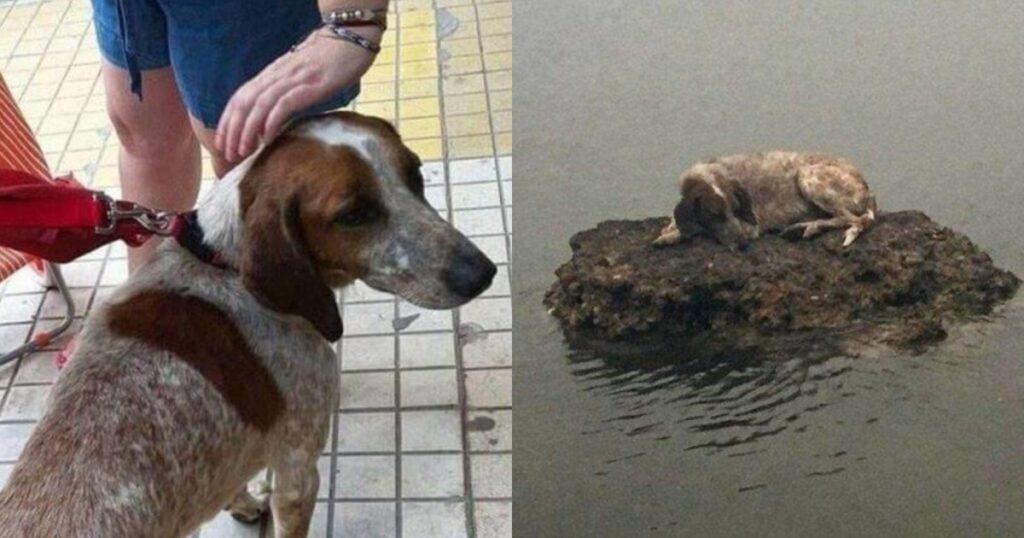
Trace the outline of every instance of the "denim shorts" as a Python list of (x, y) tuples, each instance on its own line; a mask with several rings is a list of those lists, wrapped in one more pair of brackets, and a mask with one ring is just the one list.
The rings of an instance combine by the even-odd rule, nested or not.
[[(142, 99), (143, 71), (171, 66), (181, 95), (189, 112), (209, 128), (215, 127), (229, 99), (238, 88), (302, 39), (320, 23), (321, 18), (316, 0), (92, 0), (96, 32), (100, 51), (107, 61), (130, 72), (132, 92)], [(325, 102), (316, 105), (303, 113), (315, 113), (344, 106), (359, 94), (357, 84), (344, 89)]]

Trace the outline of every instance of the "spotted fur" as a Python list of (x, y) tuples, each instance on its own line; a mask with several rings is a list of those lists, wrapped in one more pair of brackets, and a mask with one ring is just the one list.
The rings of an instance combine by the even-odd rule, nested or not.
[(762, 233), (800, 231), (805, 239), (831, 228), (845, 228), (844, 246), (848, 246), (874, 221), (877, 210), (875, 200), (859, 170), (847, 159), (823, 154), (774, 151), (764, 153), (733, 155), (704, 161), (696, 164), (682, 174), (679, 181), (682, 198), (677, 205), (671, 222), (654, 242), (655, 246), (664, 246), (678, 243), (698, 233), (708, 233), (724, 244), (735, 246), (757, 239)]

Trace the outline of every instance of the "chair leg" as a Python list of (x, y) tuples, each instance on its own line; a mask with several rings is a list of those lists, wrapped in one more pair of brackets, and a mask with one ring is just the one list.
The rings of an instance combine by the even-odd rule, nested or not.
[(72, 324), (76, 313), (75, 306), (70, 290), (65, 281), (58, 265), (46, 261), (46, 270), (66, 304), (66, 311), (64, 319), (58, 327), (52, 331), (42, 332), (33, 336), (30, 341), (7, 353), (0, 355), (0, 365), (10, 362), (24, 355), (41, 349), (68, 330)]

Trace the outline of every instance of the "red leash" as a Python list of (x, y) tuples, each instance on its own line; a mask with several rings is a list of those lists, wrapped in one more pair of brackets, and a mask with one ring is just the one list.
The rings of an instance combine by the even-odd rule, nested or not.
[(178, 214), (151, 210), (134, 203), (114, 200), (101, 192), (86, 189), (70, 176), (59, 177), (52, 183), (29, 173), (7, 169), (0, 169), (0, 245), (54, 262), (65, 263), (115, 240), (122, 240), (132, 246), (139, 246), (153, 235), (176, 236), (182, 232), (183, 221)]

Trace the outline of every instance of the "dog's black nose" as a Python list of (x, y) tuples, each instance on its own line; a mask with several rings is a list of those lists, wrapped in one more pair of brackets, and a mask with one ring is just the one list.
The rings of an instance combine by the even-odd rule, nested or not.
[(450, 290), (461, 297), (472, 298), (477, 296), (489, 287), (497, 270), (496, 266), (481, 252), (459, 254), (449, 266), (445, 273), (445, 282)]

